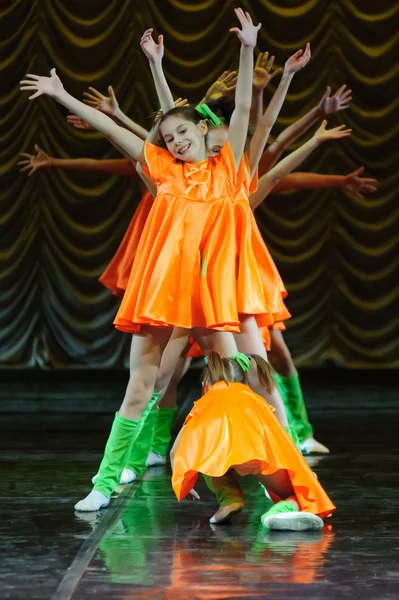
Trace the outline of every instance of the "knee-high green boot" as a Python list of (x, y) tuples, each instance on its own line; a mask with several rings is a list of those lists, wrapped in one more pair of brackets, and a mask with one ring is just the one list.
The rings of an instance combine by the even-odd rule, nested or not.
[(309, 421), (306, 409), (298, 374), (297, 372), (292, 377), (282, 377), (276, 373), (275, 378), (278, 389), (282, 397), (287, 413), (289, 424), (294, 430), (298, 437), (301, 444), (307, 439), (313, 437), (313, 428)]
[(135, 421), (123, 418), (116, 413), (115, 417), (107, 443), (102, 461), (100, 465), (98, 476), (94, 485), (94, 489), (109, 498), (115, 488), (119, 483), (120, 477), (134, 441), (138, 435), (142, 426), (141, 421)]
[(171, 408), (160, 408), (157, 414), (157, 418), (154, 429), (154, 433), (151, 448), (152, 452), (160, 456), (166, 456), (171, 440), (171, 431), (172, 423), (176, 413), (177, 407)]
[(151, 447), (156, 420), (158, 415), (159, 409), (150, 411), (145, 420), (140, 433), (137, 437), (133, 445), (128, 459), (125, 465), (125, 467), (131, 470), (138, 477), (142, 476), (146, 469), (146, 463)]

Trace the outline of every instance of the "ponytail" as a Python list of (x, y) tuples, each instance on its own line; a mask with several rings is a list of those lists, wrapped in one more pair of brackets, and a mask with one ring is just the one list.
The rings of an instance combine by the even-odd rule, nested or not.
[(250, 356), (256, 364), (258, 377), (261, 385), (267, 392), (267, 393), (271, 394), (275, 387), (275, 381), (272, 367), (265, 359), (258, 355), (255, 354)]
[(206, 364), (201, 379), (203, 384), (211, 386), (221, 381), (245, 383), (246, 379), (245, 373), (237, 361), (231, 358), (222, 358), (218, 352), (210, 351), (206, 358)]

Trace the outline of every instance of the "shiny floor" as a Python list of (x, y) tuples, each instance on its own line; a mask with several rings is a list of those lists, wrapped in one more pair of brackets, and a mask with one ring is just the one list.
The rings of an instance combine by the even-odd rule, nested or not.
[[(103, 412), (111, 388), (119, 392), (120, 382), (106, 389), (97, 382), (76, 382), (72, 397), (68, 381), (42, 385), (24, 395), (22, 383), (8, 381), (1, 383), (0, 402), (4, 416), (1, 427), (1, 522), (0, 598), (16, 600), (151, 599), (217, 599), (231, 598), (293, 600), (305, 598), (309, 600), (352, 599), (395, 600), (399, 599), (399, 519), (398, 515), (399, 461), (397, 438), (399, 409), (397, 375), (353, 374), (340, 381), (338, 377), (304, 377), (310, 416), (318, 438), (333, 450), (329, 457), (308, 459), (338, 508), (321, 533), (265, 533), (258, 518), (269, 506), (258, 487), (246, 478), (246, 509), (228, 526), (211, 526), (208, 521), (216, 507), (214, 500), (201, 483), (198, 488), (202, 501), (177, 503), (169, 486), (169, 473), (161, 468), (148, 470), (143, 480), (122, 489), (109, 508), (97, 514), (75, 514), (72, 505), (90, 489), (90, 478), (96, 471), (111, 416)], [(47, 407), (58, 399), (58, 417)], [(82, 405), (91, 408), (82, 414)]]

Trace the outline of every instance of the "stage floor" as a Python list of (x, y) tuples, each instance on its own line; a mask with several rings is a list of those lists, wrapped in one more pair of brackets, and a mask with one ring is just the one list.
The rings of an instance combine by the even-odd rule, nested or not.
[[(365, 379), (358, 372), (341, 383), (333, 376), (304, 381), (310, 415), (318, 439), (331, 447), (332, 453), (328, 457), (308, 459), (337, 507), (335, 515), (327, 521), (322, 533), (268, 533), (261, 527), (259, 517), (269, 507), (258, 486), (246, 481), (246, 509), (228, 526), (211, 526), (208, 521), (216, 509), (215, 501), (202, 483), (197, 487), (202, 497), (199, 503), (177, 502), (170, 487), (168, 470), (161, 468), (149, 469), (142, 481), (124, 487), (108, 509), (96, 514), (74, 514), (73, 504), (90, 490), (90, 477), (96, 472), (111, 416), (94, 411), (59, 413), (56, 418), (47, 411), (21, 412), (21, 402), (13, 414), (8, 410), (1, 430), (1, 523), (0, 598), (13, 600), (154, 599), (213, 599), (233, 598), (286, 600), (328, 600), (332, 599), (395, 600), (399, 597), (399, 519), (398, 515), (399, 459), (397, 448), (399, 406), (397, 382), (394, 375), (368, 374)], [(2, 384), (1, 399), (6, 399), (7, 384)], [(78, 404), (77, 391), (71, 402)]]

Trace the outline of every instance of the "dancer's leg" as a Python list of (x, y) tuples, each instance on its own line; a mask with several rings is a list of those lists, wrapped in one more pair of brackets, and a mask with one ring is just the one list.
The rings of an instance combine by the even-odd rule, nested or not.
[(256, 478), (264, 487), (272, 492), (283, 500), (277, 503), (261, 517), (262, 524), (268, 529), (279, 530), (309, 531), (314, 530), (320, 530), (324, 524), (322, 520), (316, 515), (301, 511), (290, 480), (286, 470), (280, 470), (271, 475), (257, 475)]
[(96, 510), (108, 504), (112, 492), (118, 484), (133, 443), (139, 434), (143, 425), (141, 418), (143, 412), (150, 401), (154, 390), (156, 378), (162, 354), (171, 335), (172, 330), (168, 328), (145, 327), (141, 333), (133, 336), (130, 355), (130, 377), (121, 408), (114, 421), (99, 471), (99, 476), (96, 481), (92, 492), (75, 506), (76, 510), (91, 511)]
[[(173, 374), (170, 382), (165, 391), (160, 393), (159, 409), (155, 421), (151, 446), (151, 450), (148, 455), (147, 462), (148, 467), (166, 464), (167, 460), (167, 452), (170, 445), (172, 435), (171, 430), (172, 425), (177, 409), (177, 386), (186, 373), (191, 363), (191, 358), (185, 358), (184, 356), (179, 358), (178, 364)], [(166, 348), (164, 355), (168, 352)]]
[(313, 428), (309, 421), (303, 395), (298, 373), (296, 369), (290, 352), (286, 344), (281, 331), (275, 330), (270, 331), (271, 337), (271, 349), (268, 354), (270, 362), (276, 372), (276, 382), (286, 408), (289, 423), (297, 434), (301, 447), (304, 452), (329, 453), (328, 448), (313, 438)]
[[(239, 351), (245, 354), (257, 354), (268, 361), (268, 356), (264, 346), (263, 341), (258, 328), (255, 317), (250, 316), (241, 318), (241, 332), (234, 335), (237, 345)], [(283, 426), (287, 426), (288, 422), (285, 407), (277, 387), (275, 387), (271, 394), (267, 393), (260, 384), (255, 366), (251, 366), (248, 376), (248, 382), (251, 388), (258, 394), (265, 398), (267, 402), (275, 408), (275, 414)]]
[(241, 512), (244, 507), (243, 493), (238, 482), (236, 473), (232, 470), (228, 470), (222, 477), (212, 477), (205, 475), (204, 476), (205, 481), (210, 491), (215, 494), (220, 506), (218, 510), (210, 520), (210, 523), (215, 524), (220, 524), (228, 522), (234, 514)]

